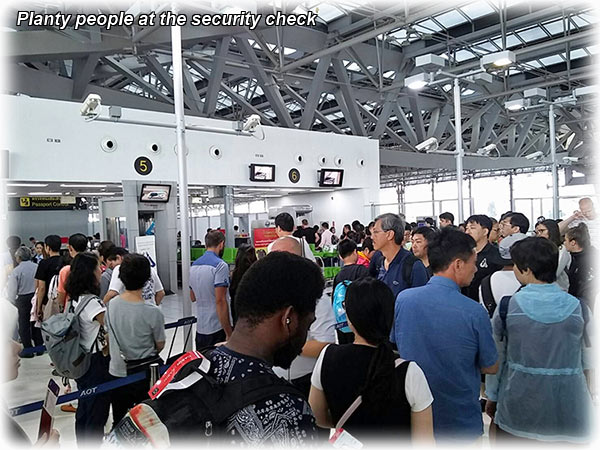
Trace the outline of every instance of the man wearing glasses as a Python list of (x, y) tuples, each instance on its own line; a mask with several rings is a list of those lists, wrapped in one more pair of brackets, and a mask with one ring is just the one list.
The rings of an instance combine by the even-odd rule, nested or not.
[(385, 283), (392, 291), (395, 297), (405, 289), (425, 285), (429, 277), (426, 269), (422, 262), (415, 257), (412, 253), (401, 247), (404, 237), (405, 223), (398, 215), (390, 213), (379, 215), (375, 220), (375, 224), (371, 232), (374, 249), (380, 251), (383, 257), (377, 271), (377, 278)]

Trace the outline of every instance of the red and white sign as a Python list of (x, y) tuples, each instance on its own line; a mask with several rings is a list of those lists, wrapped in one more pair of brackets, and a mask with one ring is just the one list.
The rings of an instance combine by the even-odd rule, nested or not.
[(271, 243), (278, 239), (278, 235), (276, 233), (275, 228), (255, 228), (253, 231), (253, 237), (254, 247), (257, 249), (261, 248), (265, 248)]

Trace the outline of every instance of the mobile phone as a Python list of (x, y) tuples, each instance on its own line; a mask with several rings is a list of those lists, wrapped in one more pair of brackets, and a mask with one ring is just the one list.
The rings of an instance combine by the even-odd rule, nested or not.
[(49, 379), (46, 396), (42, 407), (38, 437), (39, 440), (45, 432), (49, 436), (52, 428), (55, 408), (57, 403), (57, 399), (60, 391), (58, 384), (53, 379)]

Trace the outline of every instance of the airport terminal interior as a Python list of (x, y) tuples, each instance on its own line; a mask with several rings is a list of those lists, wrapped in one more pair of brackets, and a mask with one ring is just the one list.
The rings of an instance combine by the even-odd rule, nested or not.
[(1, 12), (3, 133), (0, 138), (1, 291), (5, 375), (0, 386), (5, 409), (5, 437), (19, 443), (67, 446), (168, 446), (214, 438), (224, 445), (370, 447), (409, 440), (429, 444), (590, 444), (598, 396), (587, 326), (594, 317), (599, 226), (596, 170), (598, 11), (594, 3), (582, 1), (466, 0), (462, 1), (248, 0), (80, 2), (50, 0), (7, 3)]

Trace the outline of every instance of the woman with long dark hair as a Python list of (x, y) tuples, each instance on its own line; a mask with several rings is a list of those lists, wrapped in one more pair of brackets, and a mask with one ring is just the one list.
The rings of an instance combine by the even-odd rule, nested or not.
[[(111, 380), (108, 370), (109, 366), (109, 357), (104, 351), (106, 344), (105, 334), (102, 327), (104, 323), (105, 306), (98, 296), (101, 271), (98, 257), (90, 252), (83, 252), (76, 255), (71, 264), (71, 269), (66, 282), (65, 289), (72, 304), (67, 303), (67, 308), (72, 308), (77, 312), (79, 308), (83, 308), (79, 314), (81, 338), (82, 345), (86, 351), (92, 353), (90, 366), (86, 373), (76, 380), (79, 392)], [(75, 431), (78, 444), (86, 443), (99, 445), (102, 441), (104, 430), (104, 426), (108, 418), (110, 405), (110, 394), (106, 393), (79, 399), (75, 420)]]
[(337, 428), (340, 424), (340, 420), (360, 395), (361, 403), (343, 424), (343, 428), (361, 442), (371, 441), (375, 438), (388, 439), (410, 438), (414, 441), (427, 441), (433, 443), (432, 405), (433, 399), (427, 381), (422, 371), (416, 363), (398, 358), (393, 351), (389, 339), (394, 313), (394, 297), (392, 291), (382, 282), (369, 277), (351, 283), (347, 290), (345, 300), (348, 325), (355, 334), (354, 344), (330, 345), (324, 348), (319, 357), (312, 375), (309, 401), (319, 426)]
[(563, 244), (563, 240), (560, 233), (558, 224), (554, 220), (546, 219), (536, 224), (535, 229), (536, 236), (545, 238), (554, 243), (559, 248), (559, 261), (556, 274), (557, 278), (556, 283), (560, 286), (562, 290), (568, 292), (569, 290), (569, 283), (568, 270), (571, 263), (571, 256), (570, 254)]
[(253, 263), (257, 261), (257, 257), (255, 249), (251, 244), (242, 244), (238, 249), (235, 262), (235, 266), (231, 276), (231, 282), (229, 287), (231, 310), (234, 325), (235, 324), (237, 317), (235, 310), (235, 296), (237, 288), (244, 274)]

